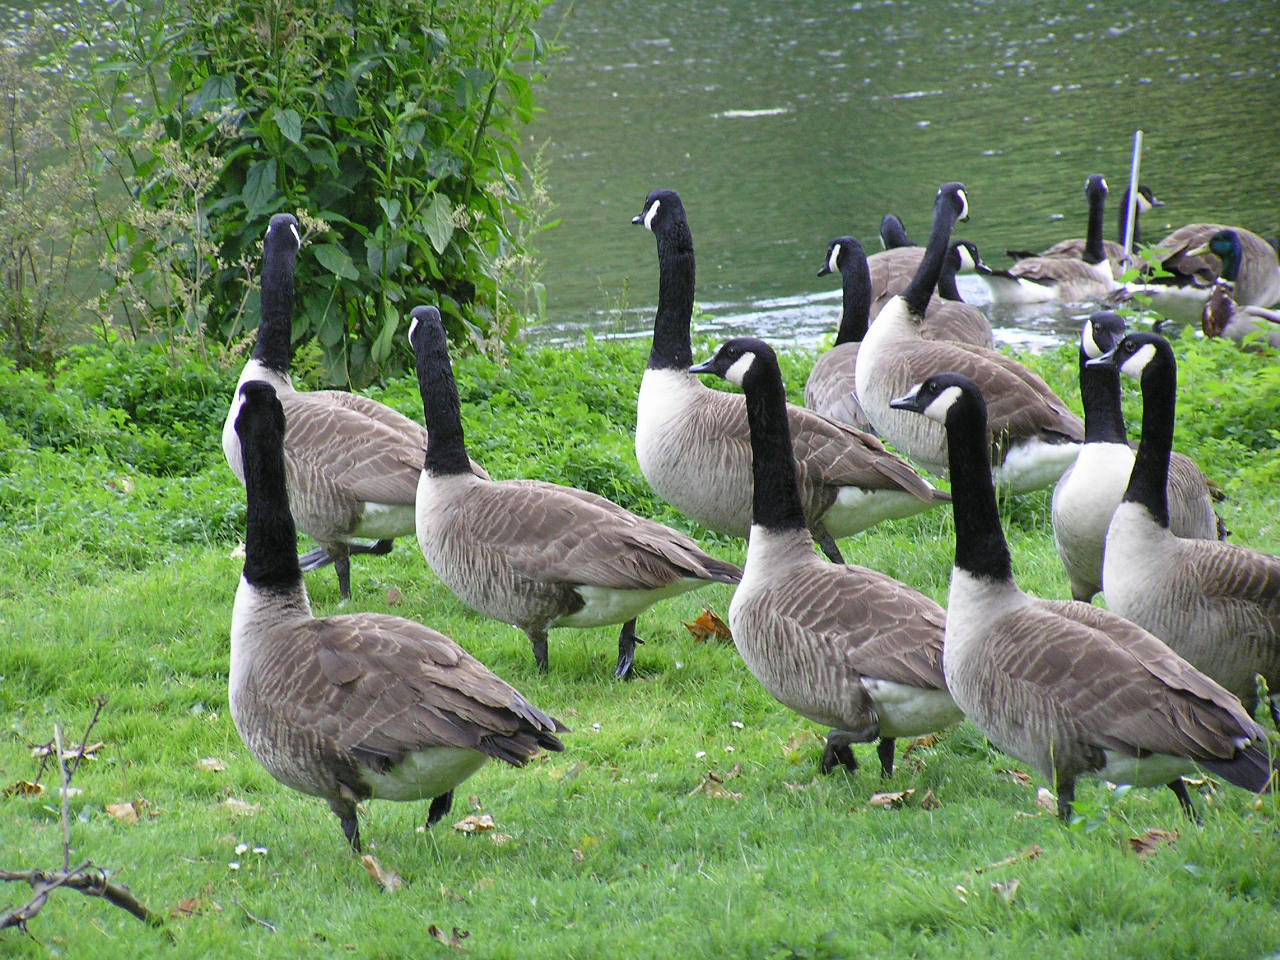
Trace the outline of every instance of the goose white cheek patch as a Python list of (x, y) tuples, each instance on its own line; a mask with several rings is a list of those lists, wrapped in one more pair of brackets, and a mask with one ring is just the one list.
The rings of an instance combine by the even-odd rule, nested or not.
[(1142, 372), (1154, 356), (1156, 348), (1150, 344), (1145, 344), (1131, 357), (1122, 364), (1120, 368), (1125, 375), (1135, 379), (1140, 379)]
[(294, 237), (295, 241), (300, 248), (301, 245), (301, 240), (299, 232), (297, 228), (292, 224), (288, 225)]
[(725, 379), (730, 382), (736, 385), (741, 386), (748, 371), (751, 367), (755, 359), (755, 355), (749, 352), (744, 354), (729, 367), (725, 374)]
[(963, 190), (957, 190), (957, 196), (961, 203), (961, 209), (958, 220), (966, 220), (969, 216), (969, 205), (966, 192)]
[(840, 249), (838, 245), (833, 245), (830, 251), (827, 266), (829, 271), (834, 272), (838, 272), (839, 268), (838, 264)]
[(925, 417), (944, 424), (948, 412), (962, 394), (959, 386), (951, 386), (944, 389), (923, 411)]
[(1101, 356), (1103, 352), (1099, 347), (1096, 341), (1091, 321), (1086, 321), (1082, 333), (1082, 348), (1087, 357), (1091, 359), (1095, 359)]
[(414, 334), (418, 326), (419, 322), (418, 318), (414, 317), (411, 320), (406, 337), (412, 348)]
[(652, 225), (660, 206), (660, 201), (655, 200), (644, 216), (643, 223), (644, 227), (652, 231), (653, 227)]

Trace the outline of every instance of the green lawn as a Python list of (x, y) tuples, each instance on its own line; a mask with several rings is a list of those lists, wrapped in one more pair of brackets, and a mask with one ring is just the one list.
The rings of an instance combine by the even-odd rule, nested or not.
[[(351, 610), (380, 610), (418, 619), (447, 633), (571, 728), (564, 750), (517, 770), (491, 763), (459, 790), (453, 814), (421, 833), (427, 804), (370, 803), (361, 822), (367, 850), (404, 881), (387, 893), (350, 851), (327, 805), (277, 785), (242, 747), (225, 706), (228, 632), (244, 498), (222, 460), (216, 435), (235, 369), (162, 370), (120, 351), (75, 358), (50, 392), (32, 379), (0, 369), (0, 717), (0, 790), (37, 773), (29, 745), (49, 740), (56, 722), (77, 742), (100, 692), (111, 698), (92, 736), (104, 746), (79, 769), (70, 803), (73, 864), (92, 859), (167, 921), (155, 930), (102, 901), (59, 890), (30, 925), (31, 937), (0, 932), (0, 957), (452, 957), (451, 936), (472, 956), (502, 958), (1268, 957), (1280, 952), (1280, 836), (1277, 801), (1207, 782), (1199, 788), (1204, 826), (1188, 825), (1169, 790), (1119, 791), (1082, 783), (1076, 823), (1065, 827), (1037, 803), (1038, 782), (965, 723), (928, 744), (900, 743), (896, 775), (882, 783), (871, 745), (861, 747), (858, 774), (817, 775), (823, 730), (782, 708), (758, 686), (729, 644), (696, 641), (683, 625), (708, 606), (725, 616), (732, 591), (716, 587), (663, 603), (641, 618), (636, 681), (613, 681), (616, 628), (553, 632), (550, 675), (539, 676), (522, 633), (471, 614), (433, 576), (410, 539), (385, 558), (355, 558)], [(469, 357), (457, 371), (473, 455), (497, 477), (536, 476), (585, 486), (695, 533), (716, 554), (741, 562), (744, 545), (687, 525), (648, 492), (629, 446), (644, 345), (608, 343), (571, 351), (518, 352), (506, 366)], [(1230, 495), (1223, 512), (1237, 542), (1280, 553), (1280, 365), (1220, 343), (1183, 340), (1179, 442)], [(953, 539), (947, 510), (884, 525), (841, 544), (849, 559), (889, 572), (945, 602)], [(62, 836), (56, 793), (0, 798), (0, 870), (61, 866)], [(1004, 505), (1017, 576), (1026, 589), (1044, 596), (1069, 596), (1049, 533), (1047, 491)], [(1078, 408), (1073, 354), (1065, 349), (1035, 358), (1035, 366)], [(318, 615), (343, 612), (331, 570), (307, 575)], [(420, 416), (414, 383), (404, 379), (376, 395)], [(1178, 836), (1142, 860), (1129, 843), (1155, 828)], [(490, 814), (496, 828), (470, 836), (452, 827), (469, 814)], [(785, 358), (793, 397), (812, 356)], [(1, 884), (0, 910), (27, 901), (24, 885)], [(880, 791), (914, 791), (896, 808), (871, 803)], [(132, 800), (142, 815), (127, 823), (105, 809)]]

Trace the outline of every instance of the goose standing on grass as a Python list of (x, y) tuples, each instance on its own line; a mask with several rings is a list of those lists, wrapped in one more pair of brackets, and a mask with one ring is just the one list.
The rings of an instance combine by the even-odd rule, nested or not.
[(877, 751), (884, 777), (892, 774), (895, 737), (930, 734), (963, 718), (947, 691), (941, 670), (945, 613), (937, 603), (911, 587), (881, 573), (858, 566), (825, 563), (815, 552), (801, 503), (788, 427), (785, 390), (774, 351), (755, 338), (737, 338), (725, 342), (711, 360), (690, 368), (692, 372), (716, 374), (744, 390), (752, 453), (753, 517), (743, 578), (730, 605), (729, 619), (734, 641), (749, 669), (776, 699), (807, 718), (831, 728), (820, 767), (825, 774), (841, 763), (851, 771), (858, 767), (850, 744), (880, 739)]
[[(1103, 555), (1108, 526), (1128, 484), (1135, 456), (1127, 435), (1121, 404), (1120, 374), (1113, 366), (1089, 365), (1088, 361), (1109, 351), (1124, 337), (1124, 320), (1117, 314), (1102, 310), (1093, 314), (1082, 328), (1079, 357), (1079, 380), (1085, 415), (1085, 439), (1076, 459), (1055, 485), (1052, 502), (1052, 520), (1055, 543), (1068, 575), (1074, 599), (1089, 602), (1102, 588)], [(1180, 453), (1171, 454), (1168, 492), (1172, 533), (1180, 538), (1223, 539), (1226, 531), (1214, 511), (1214, 497), (1207, 480), (1195, 462)]]
[(1046, 601), (1023, 593), (1013, 579), (1009, 550), (1001, 526), (987, 450), (988, 427), (982, 394), (973, 380), (954, 373), (935, 374), (892, 404), (945, 425), (948, 438), (956, 538), (943, 657), (945, 680), (956, 703), (999, 749), (1035, 767), (1055, 784), (1059, 817), (1070, 818), (1077, 777), (1085, 776), (1140, 786), (1168, 784), (1189, 816), (1196, 816), (1181, 776), (1198, 765), (1239, 786), (1258, 792), (1267, 788), (1271, 774), (1262, 728), (1252, 720), (1238, 699), (1141, 628), (1115, 614), (1078, 601)]
[[(1126, 187), (1122, 204), (1120, 208), (1118, 241), (1103, 240), (1103, 247), (1114, 279), (1119, 281), (1131, 266), (1142, 265), (1136, 252), (1126, 259), (1124, 244), (1131, 188)], [(1019, 260), (1035, 257), (1082, 260), (1087, 243), (1086, 238), (1072, 238), (1057, 243), (1038, 254), (1032, 251), (1011, 249), (1006, 251), (1009, 256)], [(1140, 227), (1140, 215), (1152, 209), (1163, 205), (1146, 185), (1139, 185), (1134, 217), (1134, 229), (1131, 249), (1137, 251), (1141, 242)], [(1091, 226), (1094, 218), (1102, 219), (1107, 191), (1105, 180), (1099, 175), (1094, 175), (1086, 180), (1086, 195), (1089, 201)]]
[[(709, 529), (735, 536), (746, 536), (751, 524), (751, 450), (744, 398), (708, 387), (687, 369), (692, 363), (691, 332), (695, 267), (692, 237), (680, 197), (672, 190), (656, 190), (647, 197), (642, 213), (632, 220), (655, 233), (659, 265), (659, 291), (651, 352), (638, 397), (635, 454), (648, 483), (668, 502)], [(935, 489), (903, 459), (887, 451), (877, 438), (802, 408), (788, 406), (790, 430), (796, 450), (801, 496), (811, 532), (831, 560), (841, 561), (835, 539), (854, 534), (882, 520), (913, 515), (946, 500), (946, 494)]]
[(946, 183), (939, 190), (927, 252), (907, 290), (890, 300), (873, 322), (857, 355), (855, 382), (860, 403), (876, 431), (914, 461), (935, 472), (945, 472), (948, 463), (945, 431), (939, 423), (892, 408), (890, 401), (940, 368), (958, 370), (978, 382), (992, 403), (991, 427), (996, 441), (991, 451), (1002, 484), (1015, 493), (1052, 485), (1074, 459), (1083, 435), (1083, 424), (1041, 379), (1014, 360), (994, 351), (952, 341), (927, 341), (921, 336), (923, 314), (947, 253), (953, 223), (967, 217), (968, 201), (962, 184)]
[[(342, 599), (350, 598), (350, 554), (385, 554), (392, 549), (394, 538), (414, 533), (416, 491), (428, 435), (422, 426), (391, 408), (361, 395), (340, 391), (296, 392), (291, 378), (294, 271), (300, 244), (297, 220), (287, 213), (272, 217), (264, 245), (261, 318), (254, 353), (242, 371), (222, 432), (223, 451), (232, 470), (243, 484), (244, 480), (239, 440), (234, 426), (242, 399), (239, 387), (252, 379), (271, 383), (284, 409), (286, 418), (285, 454), (291, 507), (298, 526), (321, 546), (301, 559), (303, 571), (310, 571), (334, 562)], [(359, 542), (359, 538), (375, 538), (373, 546)], [(484, 470), (474, 463), (471, 468), (484, 476)]]
[(465, 446), (458, 396), (443, 326), (435, 307), (415, 307), (409, 332), (430, 436), (419, 486), (418, 541), (431, 570), (466, 604), (486, 615), (521, 628), (530, 639), (538, 668), (548, 669), (547, 630), (553, 627), (589, 627), (622, 623), (615, 676), (628, 678), (634, 659), (636, 617), (656, 601), (714, 583), (737, 584), (742, 570), (703, 552), (692, 538), (654, 521), (642, 518), (595, 494), (556, 484), (525, 480), (496, 482), (472, 473)]
[(1178, 538), (1170, 531), (1170, 509), (1166, 492), (1175, 417), (1177, 371), (1175, 356), (1168, 342), (1157, 334), (1137, 333), (1125, 337), (1114, 349), (1091, 363), (1115, 365), (1124, 374), (1140, 380), (1143, 402), (1141, 439), (1129, 484), (1108, 529), (1103, 571), (1104, 591), (1109, 608), (1146, 629), (1238, 697), (1253, 712), (1257, 704), (1255, 675), (1262, 674), (1272, 693), (1269, 710), (1280, 728), (1280, 557), (1228, 543)]
[(1104, 207), (1107, 190), (1105, 179), (1096, 173), (1087, 179), (1085, 189), (1090, 208), (1087, 235), (1079, 259), (1042, 255), (1020, 259), (1005, 271), (988, 267), (980, 268), (978, 273), (986, 281), (994, 303), (1030, 303), (1054, 300), (1074, 301), (1101, 300), (1117, 286), (1104, 241)]
[(271, 384), (251, 380), (237, 389), (241, 401), (233, 427), (240, 441), (248, 507), (244, 570), (236, 595), (231, 630), (229, 701), (233, 721), (248, 749), (273, 777), (292, 789), (327, 800), (352, 848), (361, 851), (356, 803), (374, 798), (405, 801), (431, 798), (428, 827), (449, 812), (454, 789), (491, 757), (521, 767), (541, 749), (563, 750), (556, 733), (566, 729), (537, 708), (448, 637), (417, 622), (374, 612), (314, 619), (296, 552), (296, 534), (286, 490), (285, 414)]
[(1280, 312), (1253, 305), (1242, 305), (1236, 302), (1236, 287), (1243, 255), (1243, 244), (1237, 231), (1229, 229), (1214, 234), (1206, 245), (1191, 253), (1197, 255), (1212, 253), (1222, 261), (1222, 275), (1216, 279), (1205, 303), (1201, 316), (1201, 325), (1204, 335), (1209, 338), (1226, 337), (1244, 346), (1246, 338), (1259, 333), (1261, 341), (1273, 348), (1280, 348)]

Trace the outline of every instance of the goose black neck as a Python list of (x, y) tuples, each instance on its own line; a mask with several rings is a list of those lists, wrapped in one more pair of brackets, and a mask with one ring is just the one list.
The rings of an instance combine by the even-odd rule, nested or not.
[(303, 580), (298, 560), (296, 530), (288, 502), (283, 444), (283, 414), (275, 424), (266, 409), (243, 409), (237, 423), (243, 460), (247, 503), (247, 520), (243, 574), (246, 581), (258, 588), (284, 592), (296, 589)]
[(785, 389), (775, 357), (758, 354), (743, 384), (752, 453), (753, 491), (753, 523), (774, 532), (804, 530), (807, 526), (800, 497), (786, 405)]
[(952, 502), (956, 539), (955, 566), (970, 574), (997, 581), (1012, 580), (1011, 556), (1001, 526), (990, 460), (990, 444), (985, 407), (967, 395), (949, 414), (946, 423), (949, 468), (952, 485)]
[(935, 205), (934, 222), (925, 252), (914, 276), (903, 296), (911, 313), (916, 316), (923, 316), (936, 286), (949, 250), (951, 232), (957, 216), (948, 199), (941, 195)]
[(424, 328), (415, 340), (415, 361), (428, 436), (424, 465), (431, 475), (444, 476), (471, 472), (462, 423), (459, 398), (448, 349), (447, 337), (440, 321), (422, 321)]
[(1129, 482), (1123, 500), (1143, 504), (1160, 526), (1168, 528), (1169, 521), (1167, 490), (1169, 463), (1173, 440), (1176, 400), (1176, 366), (1170, 352), (1166, 358), (1162, 349), (1142, 372), (1141, 389), (1143, 401), (1141, 438)]
[(648, 367), (655, 370), (674, 369), (685, 371), (692, 365), (691, 330), (695, 284), (695, 262), (692, 236), (686, 219), (681, 215), (664, 224), (655, 232), (659, 269), (659, 290), (652, 344)]
[(949, 252), (938, 279), (937, 290), (939, 297), (945, 300), (963, 302), (957, 286), (958, 255), (954, 256)]
[(1096, 264), (1106, 259), (1104, 240), (1104, 219), (1106, 190), (1099, 186), (1089, 190), (1089, 214), (1086, 238), (1082, 259), (1087, 263)]
[(871, 299), (871, 279), (869, 265), (864, 255), (847, 251), (840, 265), (842, 280), (842, 316), (835, 343), (840, 344), (863, 341), (868, 330)]
[(265, 247), (261, 286), (261, 315), (253, 358), (269, 369), (282, 374), (288, 374), (292, 357), (292, 322), (294, 309), (296, 248), (275, 237), (269, 237)]
[(1088, 356), (1082, 349), (1079, 353), (1079, 379), (1085, 424), (1085, 443), (1127, 443), (1126, 427), (1122, 411), (1120, 373), (1114, 365), (1087, 365)]

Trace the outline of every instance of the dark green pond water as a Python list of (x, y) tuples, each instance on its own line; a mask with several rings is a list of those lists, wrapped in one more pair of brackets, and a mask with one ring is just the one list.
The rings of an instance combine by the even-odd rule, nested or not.
[[(1006, 246), (1039, 248), (1085, 231), (1084, 177), (1101, 171), (1111, 186), (1106, 236), (1115, 237), (1117, 211), (1128, 177), (1134, 129), (1146, 134), (1141, 177), (1167, 205), (1143, 220), (1144, 239), (1152, 241), (1185, 222), (1216, 219), (1275, 236), (1280, 215), (1280, 3), (1161, 0), (1149, 3), (1012, 0), (813, 2), (770, 0), (652, 2), (563, 0), (550, 8), (542, 31), (565, 44), (539, 97), (546, 111), (532, 131), (531, 143), (545, 145), (550, 191), (563, 224), (541, 236), (549, 320), (530, 335), (573, 342), (587, 329), (608, 335), (648, 331), (657, 285), (653, 236), (629, 222), (653, 187), (675, 187), (686, 202), (698, 254), (699, 329), (755, 333), (786, 342), (812, 342), (832, 329), (838, 314), (838, 278), (815, 278), (829, 238), (849, 232), (878, 250), (877, 225), (886, 211), (898, 212), (920, 243), (927, 235), (934, 193), (941, 182), (958, 179), (968, 186), (972, 217), (956, 235), (974, 239), (992, 263), (1004, 264)], [(1052, 305), (992, 314), (1002, 342), (1055, 342), (1081, 308)], [(986, 289), (977, 278), (960, 279), (965, 298), (984, 305)]]

